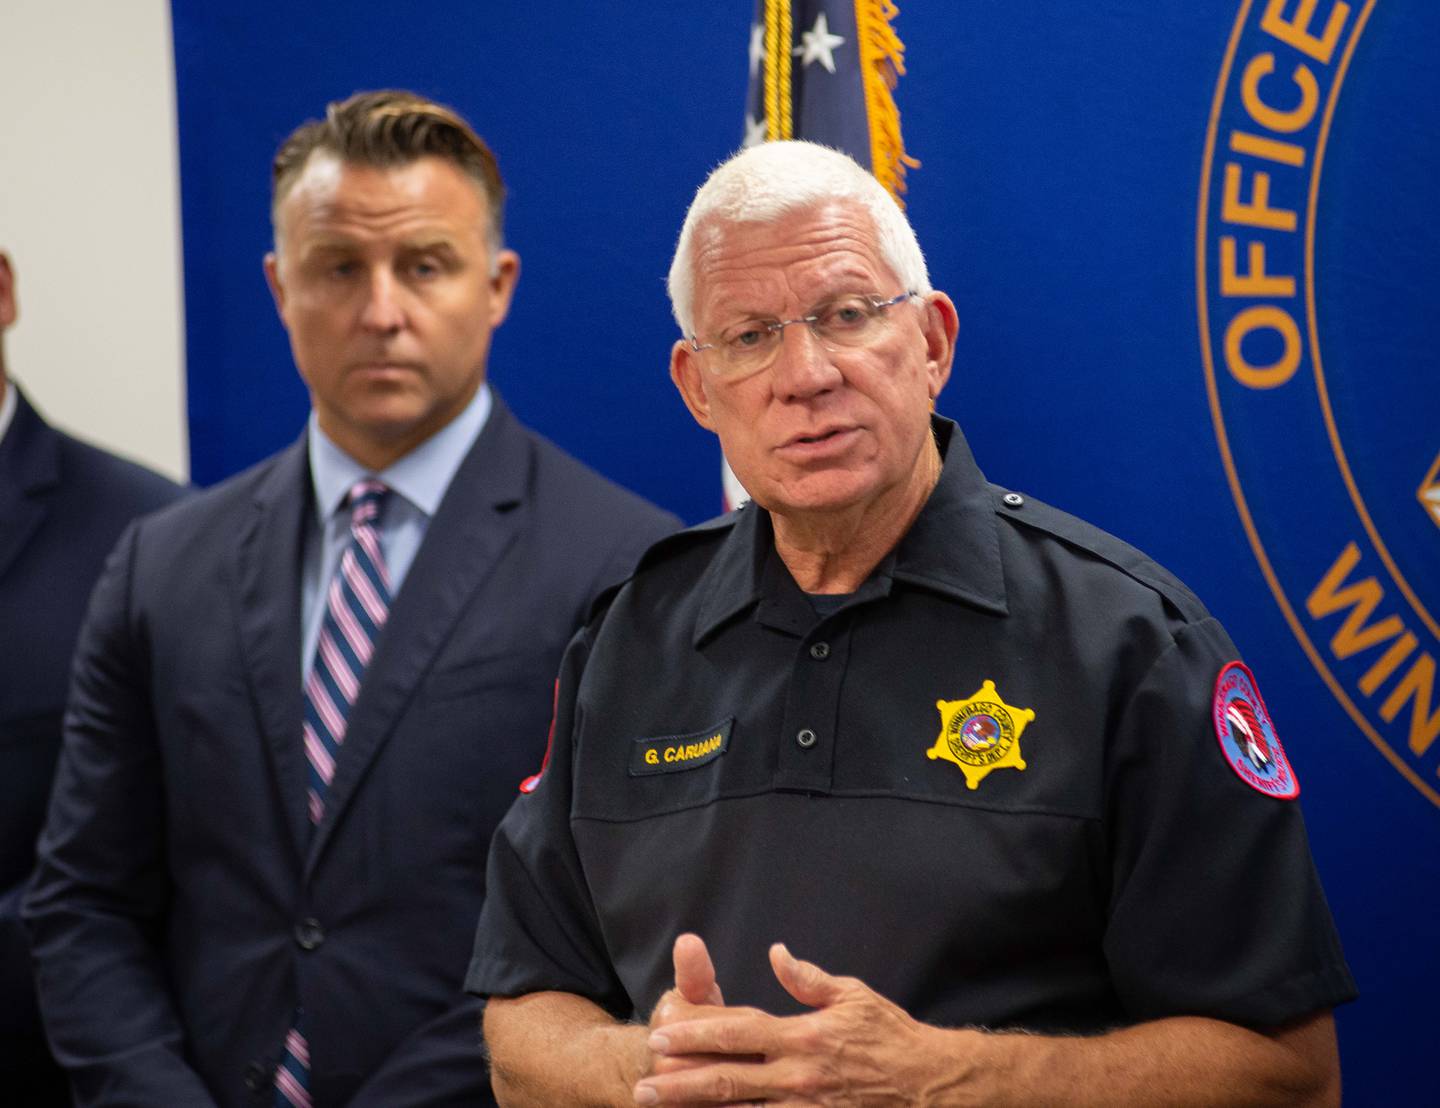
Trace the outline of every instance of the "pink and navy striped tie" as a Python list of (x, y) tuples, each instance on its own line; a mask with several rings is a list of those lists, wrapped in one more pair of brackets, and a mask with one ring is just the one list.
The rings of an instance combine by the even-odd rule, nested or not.
[[(350, 538), (325, 598), (326, 606), (313, 664), (304, 686), (303, 740), (308, 766), (308, 808), (312, 826), (320, 823), (351, 707), (358, 695), (361, 679), (388, 615), (391, 591), (376, 524), (389, 489), (372, 478), (354, 484), (347, 498), (351, 509)], [(275, 1073), (276, 1108), (312, 1108), (309, 1088), (309, 1053), (303, 1027), (303, 1013), (298, 1013), (295, 1024), (286, 1037), (284, 1056)]]

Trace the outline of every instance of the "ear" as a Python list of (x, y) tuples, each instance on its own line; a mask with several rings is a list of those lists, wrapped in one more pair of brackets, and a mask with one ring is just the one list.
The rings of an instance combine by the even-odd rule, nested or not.
[(518, 254), (512, 250), (504, 249), (499, 252), (494, 259), (490, 281), (490, 324), (492, 328), (499, 326), (507, 316), (520, 271), (520, 260)]
[(279, 274), (279, 263), (277, 253), (272, 250), (264, 256), (263, 267), (267, 283), (278, 312), (283, 322), (285, 311), (285, 292)]
[(0, 252), (0, 332), (12, 325), (18, 317), (18, 307), (15, 295), (15, 283), (10, 261), (6, 254)]
[(697, 354), (686, 340), (682, 339), (673, 344), (670, 362), (670, 376), (692, 416), (700, 426), (713, 432), (715, 428), (712, 420), (709, 399), (705, 389), (705, 381)]
[(945, 292), (933, 291), (925, 297), (922, 331), (926, 340), (926, 369), (930, 399), (934, 401), (948, 382), (954, 358), (956, 341), (959, 327), (958, 314), (953, 303)]

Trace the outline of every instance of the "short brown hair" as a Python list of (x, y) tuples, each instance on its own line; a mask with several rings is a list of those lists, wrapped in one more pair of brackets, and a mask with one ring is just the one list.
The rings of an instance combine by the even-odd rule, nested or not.
[(490, 213), (489, 239), (497, 251), (503, 243), (503, 208), (505, 191), (494, 154), (468, 123), (455, 110), (404, 89), (357, 92), (345, 100), (328, 103), (324, 120), (310, 120), (295, 130), (280, 146), (272, 166), (272, 222), (278, 231), (278, 208), (316, 150), (334, 154), (343, 162), (383, 168), (401, 167), (428, 155), (451, 162), (480, 186)]

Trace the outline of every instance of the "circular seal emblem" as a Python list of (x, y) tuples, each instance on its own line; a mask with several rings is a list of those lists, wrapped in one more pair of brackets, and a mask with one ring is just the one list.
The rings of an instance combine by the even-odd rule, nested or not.
[[(1004, 739), (1013, 740), (1013, 727), (1009, 725), (1008, 713), (1005, 714), (1005, 725), (994, 715), (982, 710), (978, 710), (965, 721), (959, 731), (960, 743), (966, 751), (976, 754), (980, 754), (991, 750)], [(955, 750), (958, 757), (961, 751)]]
[[(1216, 440), (1239, 516), (1261, 572), (1298, 643), (1330, 692), (1373, 746), (1421, 793), (1440, 806), (1440, 572), (1440, 417), (1434, 399), (1434, 360), (1440, 344), (1440, 270), (1434, 266), (1434, 205), (1426, 199), (1440, 173), (1440, 151), (1429, 122), (1400, 125), (1433, 87), (1432, 62), (1415, 54), (1412, 43), (1440, 41), (1440, 5), (1400, 5), (1381, 0), (1295, 4), (1274, 0), (1240, 0), (1215, 89), (1200, 180), (1196, 253), (1201, 352)], [(1238, 729), (1257, 702), (1242, 696), (1232, 709)]]
[(1257, 791), (1279, 799), (1292, 799), (1299, 794), (1299, 785), (1282, 748), (1251, 672), (1243, 663), (1236, 661), (1225, 666), (1217, 677), (1212, 711), (1217, 739), (1226, 761), (1240, 778)]

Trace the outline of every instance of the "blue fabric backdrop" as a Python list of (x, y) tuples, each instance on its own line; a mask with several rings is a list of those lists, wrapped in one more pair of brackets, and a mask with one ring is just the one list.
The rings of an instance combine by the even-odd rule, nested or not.
[[(1430, 210), (1440, 167), (1440, 9), (1393, 0), (1321, 1), (1301, 37), (1295, 0), (1159, 0), (1145, 5), (905, 0), (897, 26), (909, 50), (899, 97), (908, 151), (924, 164), (909, 175), (908, 206), (939, 286), (952, 294), (963, 318), (956, 372), (940, 409), (962, 422), (988, 475), (1084, 516), (1142, 547), (1185, 579), (1227, 625), (1254, 669), (1300, 779), (1316, 855), (1363, 997), (1339, 1014), (1348, 1099), (1354, 1104), (1436, 1102), (1431, 1053), (1440, 963), (1432, 937), (1440, 903), (1439, 690), (1434, 687), (1440, 530), (1423, 492), (1440, 481), (1440, 421), (1432, 368), (1440, 340), (1440, 236)], [(192, 456), (196, 481), (215, 482), (298, 434), (307, 406), (259, 269), (268, 241), (268, 164), (279, 139), (330, 100), (361, 88), (409, 86), (458, 106), (495, 146), (511, 191), (507, 236), (525, 262), (515, 308), (496, 340), (490, 377), (525, 420), (604, 472), (696, 522), (720, 507), (719, 448), (691, 422), (665, 378), (672, 324), (661, 283), (686, 202), (706, 172), (741, 142), (752, 2), (555, 5), (175, 2)]]

